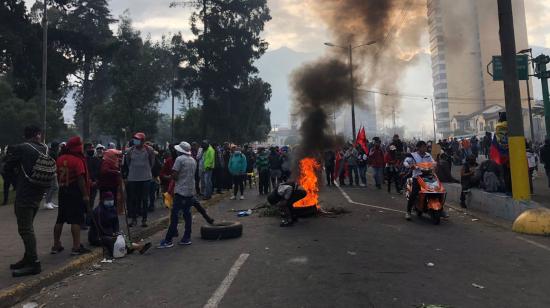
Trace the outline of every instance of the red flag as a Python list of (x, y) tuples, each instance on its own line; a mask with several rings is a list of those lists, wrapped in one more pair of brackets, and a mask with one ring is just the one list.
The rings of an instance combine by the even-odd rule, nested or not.
[(366, 133), (364, 127), (361, 127), (356, 139), (355, 145), (359, 144), (365, 152), (365, 153), (369, 153), (367, 143)]

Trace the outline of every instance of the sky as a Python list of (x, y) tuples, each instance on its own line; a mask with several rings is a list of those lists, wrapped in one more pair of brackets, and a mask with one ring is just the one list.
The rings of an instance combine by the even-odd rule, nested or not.
[[(263, 35), (269, 44), (269, 52), (285, 47), (297, 53), (300, 60), (305, 61), (313, 60), (327, 51), (323, 43), (331, 40), (330, 34), (326, 26), (312, 8), (316, 4), (316, 0), (268, 0), (268, 4), (271, 10), (272, 20), (267, 24)], [(112, 13), (115, 18), (128, 10), (135, 27), (142, 32), (143, 37), (149, 36), (153, 39), (158, 39), (167, 34), (181, 32), (186, 39), (192, 38), (189, 28), (189, 18), (193, 8), (185, 7), (169, 8), (170, 0), (110, 0), (109, 3)], [(529, 41), (530, 45), (537, 46), (550, 47), (550, 0), (525, 0)], [(403, 86), (407, 94), (414, 94), (432, 96), (431, 84), (414, 84), (416, 71), (430, 79), (430, 71), (424, 67), (430, 63), (420, 63), (421, 67), (412, 67), (409, 71), (404, 73), (402, 78)], [(426, 112), (408, 112), (406, 118), (398, 117), (398, 124), (418, 127), (418, 123), (424, 123), (431, 126), (431, 115)], [(287, 106), (272, 116), (272, 123), (281, 126), (288, 125)], [(409, 110), (424, 110), (429, 107), (424, 100), (412, 100), (404, 103)], [(65, 109), (66, 121), (70, 122), (74, 109), (70, 104)], [(283, 97), (276, 97), (280, 100), (287, 96), (289, 101), (284, 104), (290, 104), (291, 98), (288, 89), (281, 89)], [(281, 101), (269, 103), (271, 108), (280, 108)], [(270, 66), (269, 59), (260, 65), (265, 68)], [(25, 0), (30, 6), (35, 0)], [(270, 75), (264, 78), (269, 79)]]

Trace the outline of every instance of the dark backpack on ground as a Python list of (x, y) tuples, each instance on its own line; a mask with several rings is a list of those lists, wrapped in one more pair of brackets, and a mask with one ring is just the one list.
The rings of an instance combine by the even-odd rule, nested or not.
[(41, 187), (46, 188), (50, 187), (52, 182), (56, 176), (57, 169), (56, 162), (53, 158), (48, 155), (47, 145), (46, 150), (44, 154), (31, 144), (26, 142), (25, 145), (29, 146), (33, 149), (38, 153), (38, 157), (34, 163), (31, 170), (30, 174), (28, 174), (23, 166), (20, 166), (25, 176), (30, 183), (37, 186)]

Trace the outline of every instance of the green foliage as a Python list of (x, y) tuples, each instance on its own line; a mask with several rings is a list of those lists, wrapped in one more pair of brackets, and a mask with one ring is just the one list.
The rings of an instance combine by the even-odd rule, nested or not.
[[(258, 70), (253, 64), (267, 49), (267, 43), (260, 36), (266, 22), (271, 19), (266, 0), (231, 0), (227, 1), (207, 1), (207, 5), (199, 12), (194, 14), (191, 21), (193, 33), (198, 37), (189, 43), (190, 53), (188, 59), (191, 66), (195, 71), (194, 86), (202, 101), (200, 123), (202, 135), (210, 139), (219, 141), (228, 140), (242, 142), (265, 139), (270, 128), (269, 111), (264, 107), (271, 97), (271, 91), (268, 85), (256, 77)], [(199, 19), (203, 22), (203, 30), (199, 29)]]
[(126, 129), (130, 133), (140, 131), (145, 132), (149, 135), (155, 135), (157, 127), (159, 94), (163, 83), (163, 69), (160, 63), (162, 54), (149, 40), (143, 41), (139, 32), (134, 29), (128, 16), (121, 16), (120, 24), (118, 32), (118, 45), (110, 64), (110, 76), (112, 87), (112, 94), (109, 101), (102, 105), (98, 111), (98, 122), (105, 132), (120, 138), (124, 136), (122, 129)]
[(188, 110), (183, 117), (177, 117), (175, 120), (175, 142), (184, 140), (190, 142), (194, 141), (199, 142), (204, 139), (204, 135), (201, 134), (201, 117), (202, 111), (200, 107), (195, 107)]

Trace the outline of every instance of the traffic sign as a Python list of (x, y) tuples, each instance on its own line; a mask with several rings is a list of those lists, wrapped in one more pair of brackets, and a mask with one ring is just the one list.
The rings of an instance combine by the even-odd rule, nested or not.
[[(517, 71), (519, 80), (529, 80), (529, 60), (528, 55), (516, 55)], [(503, 81), (503, 73), (502, 56), (493, 56), (493, 81)]]

